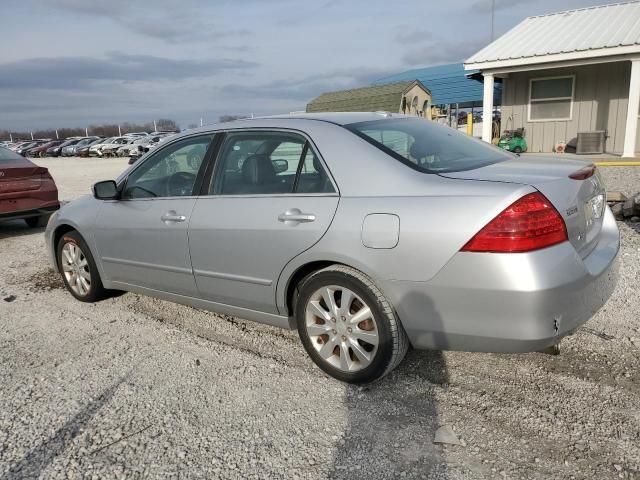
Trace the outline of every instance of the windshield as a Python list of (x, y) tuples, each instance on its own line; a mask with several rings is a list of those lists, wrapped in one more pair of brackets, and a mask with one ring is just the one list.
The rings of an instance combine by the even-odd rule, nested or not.
[(345, 127), (386, 153), (415, 169), (427, 173), (440, 173), (470, 170), (512, 158), (512, 154), (474, 138), (468, 136), (449, 127), (419, 118), (396, 118), (348, 124)]
[(4, 147), (0, 146), (0, 163), (2, 163), (8, 161), (20, 160), (24, 160), (24, 158), (16, 153)]

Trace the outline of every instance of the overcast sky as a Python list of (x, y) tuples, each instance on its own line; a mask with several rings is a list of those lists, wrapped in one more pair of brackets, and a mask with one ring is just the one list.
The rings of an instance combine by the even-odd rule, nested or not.
[[(462, 61), (490, 41), (490, 0), (131, 0), (1, 0), (2, 45), (0, 49), (0, 129), (18, 130), (130, 121), (143, 122), (162, 117), (176, 119), (183, 128), (204, 118), (205, 123), (215, 123), (221, 114), (272, 114), (304, 109), (307, 102), (324, 91), (365, 85), (382, 76), (412, 68)], [(608, 2), (604, 0), (496, 0), (495, 31), (498, 36), (529, 16)]]

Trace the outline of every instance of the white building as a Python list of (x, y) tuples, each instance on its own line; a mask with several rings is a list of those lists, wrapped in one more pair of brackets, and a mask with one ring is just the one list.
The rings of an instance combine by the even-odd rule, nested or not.
[[(556, 144), (574, 141), (581, 132), (603, 132), (604, 144), (605, 152), (631, 157), (640, 150), (638, 126), (638, 117), (640, 113), (640, 2), (634, 1), (579, 9), (528, 18), (465, 61), (465, 70), (480, 70), (484, 78), (483, 112), (493, 111), (493, 81), (503, 81), (501, 131), (523, 128), (531, 152), (551, 152)], [(490, 122), (484, 122), (483, 139), (491, 142)]]

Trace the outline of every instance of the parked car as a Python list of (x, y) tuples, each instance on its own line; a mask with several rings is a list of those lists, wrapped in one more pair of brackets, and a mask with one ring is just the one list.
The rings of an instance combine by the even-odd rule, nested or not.
[(70, 144), (62, 149), (62, 156), (75, 156), (77, 149), (89, 144), (97, 139), (98, 137), (93, 136), (91, 137), (85, 137), (79, 140), (78, 142)]
[(129, 151), (132, 149), (137, 148), (137, 142), (142, 141), (144, 137), (130, 137), (130, 139), (127, 143), (122, 145), (117, 149), (113, 152), (114, 156), (120, 157), (124, 157), (129, 156)]
[(90, 147), (99, 143), (103, 141), (103, 138), (96, 138), (91, 141), (85, 144), (86, 145), (79, 146), (76, 148), (75, 155), (79, 157), (89, 157), (89, 151)]
[(78, 142), (82, 139), (82, 137), (78, 138), (79, 137), (72, 137), (74, 138), (69, 138), (59, 145), (48, 149), (47, 148), (46, 154), (53, 157), (57, 157), (62, 155), (62, 149), (68, 146), (73, 145)]
[(127, 148), (129, 159), (128, 164), (131, 165), (137, 161), (142, 156), (149, 151), (157, 147), (164, 141), (175, 135), (174, 133), (159, 133), (161, 134), (151, 135), (134, 142), (130, 145), (126, 146)]
[(46, 168), (39, 167), (24, 157), (4, 147), (0, 147), (0, 221), (16, 219), (24, 219), (29, 227), (41, 227), (45, 226), (51, 214), (59, 208), (58, 193), (57, 188), (53, 179)]
[(79, 301), (94, 302), (114, 290), (132, 291), (298, 331), (302, 344), (315, 363), (328, 374), (345, 382), (364, 383), (380, 378), (400, 363), (408, 348), (503, 352), (537, 351), (556, 344), (590, 318), (608, 299), (616, 284), (619, 231), (606, 203), (604, 187), (596, 167), (577, 160), (520, 157), (431, 121), (394, 114), (344, 113), (285, 116), (232, 122), (176, 136), (141, 159), (115, 180), (95, 183), (92, 194), (63, 206), (50, 222), (45, 234), (47, 249), (69, 292)]
[(20, 155), (27, 156), (28, 151), (45, 143), (47, 142), (44, 140), (35, 140), (22, 145), (14, 151)]
[(22, 146), (28, 144), (26, 143), (30, 143), (30, 141), (16, 141), (18, 142), (14, 142), (9, 148), (10, 150), (15, 152), (18, 149)]
[(116, 137), (109, 137), (107, 138), (101, 139), (101, 140), (97, 142), (92, 144), (89, 149), (89, 156), (102, 156), (102, 150), (101, 150), (103, 146), (112, 142)]
[(49, 149), (56, 147), (64, 143), (64, 140), (53, 140), (39, 145), (28, 150), (28, 156), (37, 157), (42, 157), (46, 156)]
[(133, 140), (129, 137), (123, 137), (117, 137), (112, 139), (111, 143), (106, 143), (101, 146), (100, 151), (103, 156), (115, 156), (115, 152), (123, 145), (130, 143)]

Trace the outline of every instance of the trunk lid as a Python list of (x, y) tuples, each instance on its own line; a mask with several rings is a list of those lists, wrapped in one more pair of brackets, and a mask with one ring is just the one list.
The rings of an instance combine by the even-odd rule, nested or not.
[(582, 258), (586, 257), (596, 245), (600, 235), (606, 201), (606, 195), (604, 185), (597, 169), (593, 175), (583, 180), (569, 179), (569, 175), (591, 164), (577, 160), (570, 160), (553, 157), (537, 157), (514, 157), (513, 159), (472, 170), (439, 174), (444, 177), (457, 179), (514, 183), (532, 186), (549, 199), (565, 221), (569, 240)]
[(15, 157), (0, 159), (0, 194), (36, 190), (40, 188), (41, 182), (41, 176), (47, 172), (46, 168), (39, 167), (25, 158), (15, 155)]

